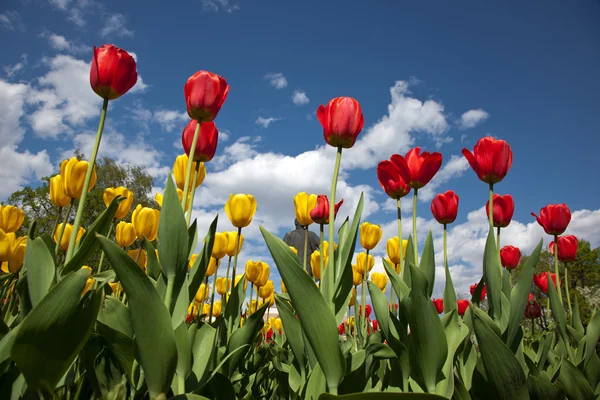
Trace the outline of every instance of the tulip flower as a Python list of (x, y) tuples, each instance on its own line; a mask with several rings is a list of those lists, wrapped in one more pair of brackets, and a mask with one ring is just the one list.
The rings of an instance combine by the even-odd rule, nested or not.
[(530, 214), (536, 218), (537, 222), (541, 225), (546, 233), (550, 235), (555, 235), (557, 236), (563, 234), (567, 227), (571, 219), (571, 213), (569, 208), (564, 204), (557, 204), (553, 205), (548, 205), (542, 208), (539, 216), (533, 213)]
[[(186, 177), (185, 175), (188, 162), (189, 158), (187, 154), (183, 154), (177, 156), (172, 170), (176, 185), (180, 190), (184, 190), (185, 181)], [(198, 167), (197, 162), (193, 162), (192, 171), (197, 170), (196, 183), (196, 187), (199, 187), (203, 182), (205, 178), (206, 174), (206, 170), (205, 166), (202, 161)], [(193, 182), (193, 172), (191, 174), (189, 182)]]
[(119, 284), (118, 282), (109, 282), (109, 287), (110, 287), (112, 291), (115, 296), (118, 296)]
[(362, 275), (360, 276), (365, 276), (365, 270), (369, 273), (374, 266), (375, 261), (373, 256), (369, 254), (367, 259), (367, 253), (363, 252), (362, 252), (357, 255), (356, 266), (356, 271)]
[(60, 174), (54, 176), (50, 179), (49, 186), (49, 196), (52, 203), (58, 207), (65, 207), (69, 205), (71, 201), (71, 198), (65, 194), (63, 187), (62, 178)]
[[(485, 299), (487, 290), (485, 285), (484, 283), (482, 290), (481, 289), (481, 294), (480, 301), (482, 301)], [(474, 284), (470, 286), (470, 294), (473, 296), (478, 286), (478, 284)]]
[(198, 303), (204, 303), (208, 297), (208, 288), (206, 284), (202, 283), (198, 289), (195, 296), (195, 301)]
[[(242, 274), (235, 276), (235, 283), (234, 287), (238, 285), (239, 281), (241, 280), (244, 275)], [(246, 278), (245, 277), (243, 283), (244, 287), (244, 291), (248, 290), (247, 289), (248, 279)]]
[(90, 73), (90, 83), (94, 92), (104, 99), (110, 100), (114, 100), (120, 97), (127, 92), (136, 84), (138, 76), (136, 69), (136, 63), (133, 57), (124, 50), (108, 43), (98, 48), (94, 47), (94, 51)]
[[(218, 142), (218, 131), (214, 123), (215, 122), (202, 122), (200, 127), (193, 158), (193, 162), (208, 162), (212, 160), (215, 154)], [(182, 145), (185, 153), (189, 158), (198, 121), (192, 118), (182, 132)], [(189, 173), (193, 178), (193, 172)], [(184, 180), (185, 178), (185, 170), (184, 172)], [(197, 172), (200, 176), (200, 171)]]
[(6, 233), (10, 233), (18, 231), (22, 225), (24, 220), (24, 212), (19, 208), (9, 205), (4, 206), (0, 205), (0, 229)]
[(298, 192), (294, 197), (294, 203), (296, 218), (301, 225), (307, 226), (313, 223), (313, 221), (311, 218), (310, 213), (316, 205), (317, 201), (317, 194), (310, 194), (310, 195), (305, 192)]
[(194, 301), (188, 307), (188, 309), (186, 317), (186, 323), (189, 324), (193, 323), (196, 319), (198, 315), (198, 303)]
[(226, 231), (228, 232), (224, 232), (227, 236), (228, 237), (227, 244), (227, 255), (230, 257), (234, 257), (238, 252), (237, 248), (236, 250), (236, 244), (237, 246), (240, 252), (244, 241), (244, 236), (240, 235), (239, 243), (236, 243), (238, 235), (237, 231)]
[(266, 284), (262, 286), (258, 289), (258, 296), (263, 299), (268, 299), (274, 292), (274, 285), (272, 280), (267, 280)]
[(222, 305), (221, 301), (215, 301), (212, 306), (212, 316), (216, 318), (220, 316), (221, 314)]
[(135, 229), (132, 223), (128, 223), (120, 220), (116, 227), (116, 240), (115, 240), (118, 245), (122, 247), (126, 247), (130, 246), (134, 242), (136, 238), (136, 234)]
[(352, 265), (353, 275), (353, 284), (355, 287), (361, 284), (362, 282), (363, 277), (363, 273), (359, 270), (357, 264), (353, 264), (355, 265)]
[[(408, 176), (409, 172), (405, 163), (401, 163), (399, 166), (388, 160), (383, 160), (378, 165), (376, 170), (379, 183), (388, 196), (394, 199), (398, 200), (410, 193), (411, 187), (404, 181), (403, 176)], [(399, 168), (405, 168), (405, 170), (401, 173)]]
[(333, 99), (328, 102), (327, 106), (320, 105), (317, 111), (317, 117), (324, 130), (324, 138), (327, 144), (334, 147), (351, 148), (354, 144), (364, 125), (364, 119), (359, 102), (353, 98), (349, 97), (339, 97)]
[(533, 283), (539, 288), (542, 293), (547, 294), (548, 292), (549, 278), (553, 281), (555, 288), (556, 286), (556, 274), (548, 272), (545, 272), (538, 275), (539, 274), (534, 274), (533, 279)]
[(373, 320), (372, 323), (373, 333), (377, 331), (378, 329), (378, 322), (377, 320)]
[(221, 259), (227, 255), (229, 236), (224, 232), (216, 232), (214, 236), (214, 242), (212, 250), (211, 256), (217, 259)]
[(192, 269), (198, 258), (198, 254), (192, 254), (188, 262), (188, 270)]
[(501, 181), (504, 179), (512, 165), (512, 152), (511, 148), (507, 142), (503, 140), (498, 140), (492, 137), (483, 137), (477, 142), (472, 153), (467, 149), (463, 149), (462, 152), (479, 179), (484, 182), (492, 185)]
[(160, 211), (158, 210), (147, 207), (142, 207), (142, 205), (137, 205), (132, 215), (132, 221), (137, 237), (143, 241), (144, 237), (150, 241), (154, 241), (157, 237), (159, 220), (160, 220)]
[(227, 278), (223, 277), (218, 277), (216, 280), (216, 292), (222, 296), (226, 294), (231, 288), (231, 280)]
[(516, 268), (520, 262), (521, 256), (521, 252), (519, 248), (512, 246), (504, 246), (500, 251), (500, 255), (501, 263), (503, 267), (510, 271)]
[(133, 193), (124, 187), (120, 187), (116, 188), (110, 187), (106, 189), (103, 195), (103, 199), (106, 206), (108, 207), (116, 196), (124, 197), (124, 199), (119, 205), (114, 217), (116, 219), (121, 219), (125, 217), (129, 212), (131, 208), (134, 197)]
[(437, 222), (444, 225), (449, 224), (454, 222), (457, 216), (459, 197), (451, 189), (442, 194), (437, 194), (432, 201), (431, 208), (432, 213)]
[[(444, 310), (443, 299), (439, 298), (435, 299), (432, 299), (432, 301), (438, 314), (440, 314), (444, 312)], [(468, 303), (467, 304), (468, 306)]]
[(371, 275), (371, 281), (383, 292), (385, 292), (389, 279), (387, 275), (384, 273), (377, 272), (373, 272)]
[(0, 262), (6, 262), (6, 273), (14, 273), (20, 270), (22, 266), (26, 249), (27, 236), (17, 237), (14, 232), (7, 233), (0, 229)]
[(254, 196), (247, 194), (237, 194), (235, 195), (231, 194), (229, 199), (225, 205), (225, 211), (232, 225), (237, 228), (242, 228), (246, 227), (251, 223), (253, 216), (256, 211), (257, 204)]
[[(355, 287), (353, 287), (351, 293), (351, 294), (348, 305), (350, 307), (354, 306), (355, 302), (355, 298), (357, 297), (357, 291)], [(361, 278), (362, 280), (362, 277)]]
[(268, 264), (263, 262), (262, 263), (262, 268), (261, 268), (259, 277), (254, 281), (255, 286), (259, 288), (265, 285), (267, 282), (270, 275), (270, 268)]
[[(368, 304), (366, 304), (364, 308), (366, 312), (366, 317), (369, 318), (372, 311), (372, 307)], [(362, 315), (362, 311), (363, 307), (359, 307), (359, 315)]]
[[(65, 226), (63, 235), (61, 239), (60, 238), (59, 248), (65, 252), (68, 248), (70, 239), (72, 232), (73, 227), (69, 222)], [(58, 242), (59, 238), (59, 233), (62, 229), (63, 224), (59, 224), (55, 232), (54, 237), (55, 242)], [(76, 242), (78, 242), (86, 231), (83, 227), (79, 227), (78, 232), (76, 238)]]
[(280, 285), (281, 291), (281, 293), (287, 293), (287, 290), (283, 281), (282, 279), (281, 283), (281, 287)]
[(371, 224), (370, 222), (365, 222), (360, 225), (360, 238), (361, 246), (367, 250), (371, 250), (378, 244), (381, 239), (382, 235), (382, 231), (380, 225)]
[[(561, 236), (557, 238), (558, 246), (558, 259), (563, 262), (575, 261), (577, 252), (578, 244), (578, 240), (576, 236), (572, 235), (568, 235), (564, 236)], [(554, 255), (555, 249), (555, 243), (556, 242), (552, 241), (549, 246), (550, 253)]]
[(230, 88), (225, 79), (219, 75), (206, 71), (202, 70), (197, 72), (189, 78), (184, 86), (184, 95), (186, 102), (188, 115), (194, 120), (203, 121), (211, 121), (215, 119), (227, 97)]
[(343, 322), (338, 325), (338, 334), (340, 335), (344, 335), (345, 331), (344, 323)]
[[(61, 163), (61, 171), (60, 173), (62, 181), (64, 193), (71, 198), (76, 199), (80, 199), (84, 188), (85, 178), (89, 164), (88, 162), (83, 160), (79, 161), (75, 156), (68, 160), (69, 161)], [(97, 180), (97, 176), (95, 166), (94, 166), (89, 184), (88, 191), (91, 191)]]
[(82, 292), (82, 295), (84, 295), (90, 290), (92, 285), (95, 283), (95, 279), (91, 278), (87, 278), (85, 286)]
[[(266, 263), (259, 261), (253, 262), (252, 260), (248, 260), (245, 268), (246, 278), (249, 282), (254, 283), (257, 281), (261, 274), (263, 268)], [(236, 284), (237, 286), (237, 281)]]
[(294, 253), (297, 255), (298, 255), (298, 250), (293, 246), (289, 246), (289, 247), (292, 251)]
[[(315, 279), (321, 279), (321, 252), (317, 249), (311, 254), (310, 259), (310, 264), (312, 271), (312, 273)], [(323, 255), (323, 268), (326, 268), (328, 260), (328, 252), (324, 250)]]
[[(310, 212), (310, 219), (316, 223), (322, 225), (328, 224), (330, 211), (329, 208), (329, 201), (326, 195), (322, 194), (318, 194), (316, 201), (316, 204)], [(336, 217), (339, 209), (343, 203), (343, 198), (334, 206), (334, 218)]]
[(463, 299), (461, 300), (457, 300), (457, 309), (460, 316), (463, 316), (469, 306), (470, 303), (469, 300)]
[[(493, 226), (495, 227), (502, 228), (506, 227), (510, 224), (512, 217), (514, 213), (515, 205), (514, 201), (511, 195), (507, 194), (503, 196), (494, 193), (492, 203), (493, 201)], [(489, 199), (486, 203), (486, 214), (489, 219)]]
[(217, 259), (213, 257), (210, 257), (210, 258), (205, 275), (209, 277), (215, 274), (217, 270), (220, 265), (220, 259)]
[(398, 154), (392, 155), (390, 160), (395, 166), (397, 170), (401, 175), (402, 179), (413, 189), (418, 189), (423, 187), (433, 178), (440, 168), (442, 163), (442, 155), (438, 152), (431, 153), (427, 152), (420, 153), (421, 147), (415, 147), (407, 152), (404, 157)]
[(533, 319), (541, 317), (541, 308), (538, 302), (534, 300), (533, 302), (531, 299), (532, 297), (530, 293), (530, 298), (528, 302), (524, 311), (524, 317), (529, 319)]
[(132, 249), (127, 251), (128, 255), (137, 263), (139, 267), (145, 270), (147, 265), (147, 254), (146, 250), (136, 249)]

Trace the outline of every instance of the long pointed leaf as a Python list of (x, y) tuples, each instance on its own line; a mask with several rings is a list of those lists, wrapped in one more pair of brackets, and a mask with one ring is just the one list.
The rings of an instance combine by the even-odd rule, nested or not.
[(27, 281), (29, 292), (29, 297), (34, 308), (46, 295), (55, 279), (56, 273), (56, 267), (54, 261), (53, 256), (42, 239), (38, 237), (34, 240), (28, 239), (27, 249), (24, 260), (24, 267), (27, 271), (28, 278)]
[(490, 229), (486, 242), (483, 260), (484, 272), (484, 280), (486, 285), (488, 301), (491, 315), (495, 321), (500, 321), (502, 314), (502, 301), (501, 296), (502, 280), (493, 230)]
[(435, 260), (434, 253), (433, 240), (431, 231), (429, 231), (426, 239), (422, 253), (420, 262), (419, 267), (427, 279), (428, 284), (427, 287), (427, 292), (430, 298), (432, 296), (435, 280)]

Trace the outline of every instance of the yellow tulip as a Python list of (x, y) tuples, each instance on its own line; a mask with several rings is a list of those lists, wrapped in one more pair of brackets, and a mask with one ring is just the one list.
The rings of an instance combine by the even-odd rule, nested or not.
[(269, 307), (271, 307), (275, 304), (274, 293), (273, 291), (269, 297), (269, 298), (264, 301), (268, 301), (269, 305)]
[(272, 327), (268, 324), (270, 323), (265, 322), (262, 328), (261, 329), (261, 334), (264, 336), (266, 336), (271, 328)]
[(223, 277), (218, 277), (216, 281), (216, 287), (217, 293), (223, 296), (224, 295), (230, 290), (231, 286), (231, 280), (227, 278)]
[(229, 235), (224, 232), (216, 232), (214, 238), (214, 242), (212, 250), (211, 256), (217, 259), (221, 259), (227, 255)]
[(245, 319), (243, 316), (240, 320), (240, 327), (242, 327), (244, 325)]
[(215, 318), (220, 316), (221, 312), (221, 301), (215, 301), (213, 304), (213, 315)]
[[(69, 243), (73, 227), (70, 223), (67, 223), (65, 227), (64, 232), (59, 245), (59, 249), (66, 251), (68, 248)], [(79, 228), (76, 239), (76, 244), (81, 238), (86, 231), (83, 227), (79, 227)], [(55, 242), (57, 242), (63, 224), (58, 224), (54, 237)]]
[(382, 231), (380, 225), (371, 224), (370, 222), (365, 222), (360, 225), (360, 238), (361, 246), (367, 250), (371, 250), (378, 244), (381, 239), (382, 235)]
[(398, 262), (398, 264), (394, 264), (390, 258), (387, 258), (386, 260), (389, 264), (393, 266), (396, 272), (396, 273), (400, 274), (401, 270), (401, 266)]
[(385, 292), (386, 288), (387, 285), (389, 280), (387, 275), (385, 273), (377, 272), (373, 272), (371, 275), (371, 280), (378, 288), (384, 292)]
[(355, 320), (354, 316), (350, 316), (348, 319), (348, 324), (351, 329), (353, 329), (355, 325)]
[(282, 328), (282, 320), (279, 318), (270, 318), (269, 320), (269, 324), (270, 324), (272, 328), (280, 332), (281, 332)]
[[(310, 265), (312, 270), (313, 276), (317, 279), (321, 279), (320, 261), (321, 257), (320, 252), (319, 250), (316, 250), (311, 254), (310, 259)], [(328, 260), (328, 255), (327, 251), (324, 252), (323, 263), (323, 268), (326, 268)]]
[(199, 303), (202, 303), (207, 299), (208, 295), (208, 290), (207, 286), (203, 283), (202, 283), (199, 288), (195, 296), (195, 301)]
[(137, 237), (143, 240), (144, 237), (150, 241), (154, 241), (157, 237), (159, 220), (160, 220), (160, 211), (147, 207), (143, 207), (140, 203), (133, 212), (132, 217), (132, 221)]
[[(235, 285), (233, 286), (237, 286), (240, 280), (245, 275), (241, 274), (238, 274), (240, 275), (236, 275), (235, 280)], [(243, 283), (244, 287), (244, 291), (248, 290), (247, 289), (248, 282), (247, 278), (245, 278)]]
[(268, 280), (265, 285), (261, 286), (258, 290), (258, 296), (263, 299), (268, 299), (274, 292), (274, 285), (272, 280)]
[(209, 316), (210, 312), (210, 304), (206, 303), (203, 304), (202, 314), (206, 314), (204, 315)]
[(255, 283), (260, 276), (262, 271), (262, 270), (266, 264), (261, 261), (253, 262), (252, 260), (248, 260), (245, 267), (246, 279), (250, 282)]
[(89, 277), (86, 281), (86, 283), (82, 294), (84, 294), (88, 292), (93, 284), (94, 284), (95, 280), (96, 279), (90, 278)]
[(263, 301), (262, 301), (253, 300), (248, 303), (247, 304), (247, 313), (252, 314), (256, 312), (264, 303)]
[(120, 196), (124, 198), (119, 205), (114, 217), (116, 219), (121, 219), (125, 217), (129, 212), (131, 208), (134, 197), (133, 193), (126, 188), (121, 186), (116, 188), (110, 187), (106, 189), (103, 195), (103, 199), (107, 208), (116, 196)]
[(133, 249), (127, 251), (128, 255), (143, 269), (146, 269), (147, 261), (147, 254), (146, 250), (139, 251), (139, 249)]
[(133, 224), (128, 222), (120, 221), (116, 227), (116, 238), (115, 240), (118, 245), (122, 247), (127, 247), (131, 245), (135, 241), (136, 237), (135, 230)]
[(297, 256), (298, 254), (298, 250), (293, 246), (289, 246), (293, 253), (294, 252)]
[(51, 202), (55, 205), (59, 207), (65, 207), (70, 204), (71, 198), (65, 194), (63, 187), (62, 178), (60, 174), (54, 176), (50, 179), (49, 186), (50, 192), (49, 194)]
[(287, 290), (283, 281), (282, 279), (281, 284), (281, 292), (283, 293), (287, 293)]
[(239, 251), (241, 251), (244, 240), (244, 236), (240, 235), (239, 243), (236, 243), (238, 235), (238, 231), (227, 231), (229, 232), (224, 232), (227, 236), (228, 237), (227, 246), (227, 255), (231, 257), (235, 256), (237, 251), (236, 248), (236, 244)]
[(24, 220), (24, 212), (19, 208), (10, 205), (0, 206), (0, 228), (6, 233), (16, 232), (22, 225)]
[(198, 254), (192, 254), (190, 257), (188, 264), (188, 269), (191, 269), (194, 265), (198, 257)]
[(198, 315), (198, 304), (194, 301), (188, 306), (187, 317), (187, 322), (190, 323), (196, 319)]
[[(84, 183), (89, 163), (83, 160), (79, 161), (75, 156), (70, 159), (62, 162), (60, 175), (61, 174), (64, 193), (71, 198), (78, 199), (81, 197), (84, 187)], [(96, 167), (94, 166), (88, 189), (88, 192), (92, 190), (97, 180)]]
[(365, 271), (365, 270), (369, 271), (373, 268), (375, 260), (374, 259), (373, 255), (369, 254), (368, 257), (368, 262), (367, 260), (367, 256), (366, 252), (362, 252), (357, 255), (356, 271), (362, 275), (364, 275)]
[[(188, 159), (189, 161), (188, 155), (184, 153), (184, 154), (177, 156), (175, 162), (173, 166), (173, 173), (177, 187), (181, 190), (183, 190), (185, 185), (185, 175), (187, 169)], [(206, 175), (206, 169), (204, 163), (200, 162), (196, 183), (196, 187), (200, 186), (204, 180)], [(192, 186), (193, 178), (194, 171), (196, 171), (197, 163), (193, 162), (192, 170), (190, 173), (189, 185)]]
[(269, 265), (263, 262), (262, 264), (263, 264), (260, 275), (254, 283), (258, 288), (264, 286), (267, 282), (270, 275), (270, 269)]
[[(163, 197), (164, 199), (164, 197), (162, 193), (156, 193), (155, 196), (155, 200), (162, 209)], [(183, 198), (183, 191), (177, 187), (176, 191), (179, 199), (179, 202), (181, 202)], [(185, 208), (185, 211), (187, 211), (189, 207), (191, 200), (191, 193), (188, 193), (188, 196)]]
[(296, 218), (301, 225), (307, 226), (313, 223), (310, 213), (316, 205), (317, 199), (317, 194), (310, 194), (310, 195), (305, 192), (298, 192), (294, 197), (294, 203)]
[(354, 301), (357, 295), (357, 291), (355, 287), (354, 288), (353, 286), (352, 291), (349, 301), (348, 306), (350, 307), (354, 306), (355, 301)]
[(206, 276), (209, 277), (215, 274), (216, 271), (220, 264), (220, 260), (215, 259), (214, 257), (210, 257), (206, 272)]
[[(397, 235), (387, 240), (386, 251), (392, 265), (400, 263), (399, 250), (399, 239)], [(406, 250), (408, 242), (407, 240), (403, 240), (403, 255), (406, 256)]]
[(251, 194), (237, 194), (235, 195), (231, 194), (229, 199), (225, 205), (225, 210), (228, 217), (233, 226), (237, 228), (243, 228), (248, 226), (251, 222), (257, 207), (256, 199)]
[(26, 236), (18, 237), (17, 238), (15, 232), (7, 233), (0, 229), (0, 261), (7, 261), (6, 272), (14, 273), (19, 271), (22, 266), (26, 249), (27, 238)]
[(353, 276), (353, 285), (356, 286), (360, 285), (362, 283), (363, 275), (358, 271), (357, 266), (355, 263), (353, 266), (352, 264)]
[(118, 295), (118, 291), (119, 283), (117, 282), (110, 282), (109, 285), (112, 291), (115, 295)]

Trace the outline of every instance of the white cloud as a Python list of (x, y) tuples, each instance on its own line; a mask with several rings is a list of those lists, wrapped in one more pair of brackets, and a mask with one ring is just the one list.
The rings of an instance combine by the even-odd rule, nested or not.
[(224, 11), (228, 13), (232, 13), (240, 9), (239, 4), (231, 2), (228, 0), (201, 0), (203, 7), (203, 11), (208, 12), (213, 12)]
[(418, 195), (419, 200), (426, 202), (430, 201), (439, 192), (435, 190), (440, 186), (455, 178), (460, 177), (469, 167), (468, 161), (461, 155), (453, 155), (449, 161), (445, 161), (442, 167), (430, 182), (423, 188), (419, 190)]
[(47, 38), (48, 41), (52, 48), (58, 51), (62, 51), (72, 53), (78, 53), (91, 52), (92, 48), (88, 46), (74, 43), (66, 39), (64, 36), (53, 33), (44, 33), (40, 36)]
[(126, 19), (124, 15), (118, 13), (110, 15), (106, 18), (104, 22), (104, 27), (100, 31), (100, 35), (103, 37), (111, 36), (124, 37), (129, 37), (133, 36), (134, 32), (130, 30), (125, 27)]
[(183, 131), (183, 129), (186, 125), (189, 122), (190, 118), (186, 112), (180, 112), (172, 110), (160, 109), (162, 110), (157, 110), (151, 115), (154, 121), (158, 122), (165, 131), (170, 132), (177, 128), (179, 130)]
[(23, 109), (27, 95), (30, 89), (28, 85), (20, 83), (15, 84), (0, 80), (0, 147), (8, 146), (20, 143), (24, 136), (25, 131), (20, 124), (20, 119), (24, 114)]
[(6, 77), (10, 79), (11, 78), (23, 70), (27, 64), (28, 60), (28, 58), (27, 54), (22, 54), (19, 62), (13, 65), (8, 65), (4, 66), (4, 70)]
[(15, 146), (5, 145), (0, 148), (0, 182), (3, 182), (0, 186), (0, 198), (6, 198), (15, 191), (22, 189), (28, 183), (33, 181), (34, 179), (39, 180), (43, 177), (52, 174), (53, 168), (46, 150), (41, 151), (34, 155), (28, 151), (20, 153)]
[(283, 119), (281, 118), (270, 117), (266, 118), (262, 117), (258, 117), (256, 121), (254, 122), (257, 124), (263, 126), (263, 128), (268, 128), (271, 123)]
[[(234, 143), (227, 147), (217, 156), (211, 161), (210, 166), (216, 168), (217, 170), (221, 170), (225, 167), (233, 164), (244, 159), (251, 158), (259, 154), (256, 148), (256, 143), (260, 142), (261, 138), (260, 136), (254, 137), (245, 136), (240, 138)], [(223, 141), (222, 137), (223, 133), (219, 131), (219, 142)]]
[(309, 103), (309, 99), (306, 94), (307, 93), (297, 90), (295, 90), (293, 96), (292, 95), (292, 100), (295, 105), (302, 105), (307, 104)]
[(72, 0), (50, 0), (50, 3), (57, 7), (57, 8), (65, 10), (67, 9), (67, 7), (71, 1)]
[(270, 85), (277, 89), (281, 89), (286, 87), (288, 84), (287, 80), (283, 74), (281, 73), (270, 73), (264, 76), (265, 79), (269, 80)]
[(472, 109), (462, 114), (459, 123), (460, 127), (465, 129), (468, 128), (472, 128), (484, 121), (489, 117), (488, 113), (482, 109)]
[(12, 10), (7, 10), (0, 14), (0, 26), (3, 30), (12, 31), (16, 30), (21, 31), (26, 31), (20, 15), (17, 11)]
[(103, 5), (95, 0), (50, 0), (50, 3), (55, 6), (55, 8), (67, 14), (67, 19), (79, 27), (84, 28), (87, 23), (86, 18), (90, 13), (94, 12), (96, 16), (103, 11)]

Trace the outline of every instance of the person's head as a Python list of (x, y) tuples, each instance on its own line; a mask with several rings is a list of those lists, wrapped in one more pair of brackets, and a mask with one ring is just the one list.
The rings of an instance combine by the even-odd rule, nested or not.
[(307, 226), (303, 225), (299, 222), (297, 218), (296, 218), (294, 222), (296, 227), (296, 229), (307, 229)]

